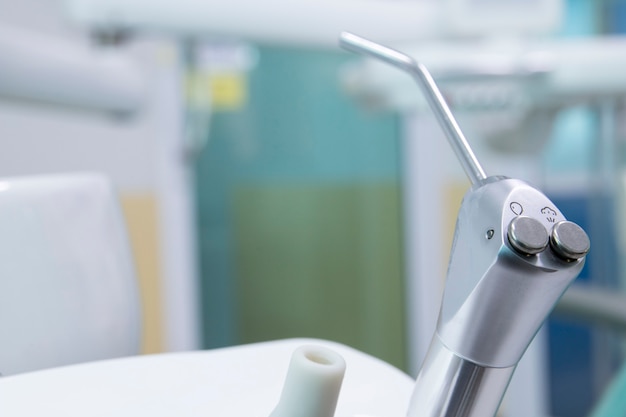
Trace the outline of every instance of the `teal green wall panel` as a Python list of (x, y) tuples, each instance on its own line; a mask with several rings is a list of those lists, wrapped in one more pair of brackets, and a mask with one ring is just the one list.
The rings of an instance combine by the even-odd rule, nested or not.
[(345, 342), (400, 365), (404, 363), (403, 301), (399, 196), (399, 136), (397, 115), (364, 111), (341, 90), (338, 77), (341, 66), (351, 58), (347, 53), (282, 48), (261, 48), (258, 66), (249, 75), (248, 104), (240, 110), (214, 113), (208, 144), (197, 163), (198, 220), (204, 343), (206, 348), (299, 335), (329, 338)]
[(237, 190), (235, 201), (238, 292), (241, 304), (239, 323), (243, 342), (293, 337), (317, 337), (335, 340), (366, 351), (401, 367), (405, 365), (403, 282), (401, 248), (399, 188), (395, 185), (369, 184), (324, 186), (319, 185), (242, 187)]

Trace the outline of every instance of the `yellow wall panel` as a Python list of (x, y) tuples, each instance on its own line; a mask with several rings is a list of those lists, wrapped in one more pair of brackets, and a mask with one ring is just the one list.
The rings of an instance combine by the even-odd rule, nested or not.
[(155, 196), (148, 194), (124, 194), (120, 198), (127, 225), (139, 283), (141, 297), (143, 322), (142, 353), (157, 353), (163, 351), (164, 342), (160, 280), (161, 276), (159, 257), (158, 209)]

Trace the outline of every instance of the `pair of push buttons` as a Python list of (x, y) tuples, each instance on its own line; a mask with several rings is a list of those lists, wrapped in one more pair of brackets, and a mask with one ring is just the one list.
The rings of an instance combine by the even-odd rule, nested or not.
[(590, 241), (585, 231), (575, 223), (568, 221), (561, 221), (555, 224), (549, 234), (544, 225), (539, 221), (531, 217), (523, 216), (517, 216), (509, 222), (508, 231), (508, 238), (511, 245), (515, 250), (524, 255), (529, 256), (537, 254), (545, 250), (549, 244), (553, 251), (560, 257), (568, 261), (575, 261), (585, 256), (590, 248)]

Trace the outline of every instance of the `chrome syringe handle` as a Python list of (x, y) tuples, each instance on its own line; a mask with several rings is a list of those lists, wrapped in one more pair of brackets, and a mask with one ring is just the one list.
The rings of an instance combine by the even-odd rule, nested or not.
[(491, 417), (495, 416), (510, 379), (519, 361), (553, 307), (583, 267), (590, 244), (588, 236), (578, 225), (568, 221), (558, 209), (543, 193), (522, 181), (498, 176), (487, 178), (433, 80), (425, 67), (406, 55), (351, 34), (343, 33), (340, 44), (346, 49), (372, 56), (410, 73), (420, 86), (473, 186), (466, 194), (459, 211), (447, 274), (445, 290), (435, 334), (419, 374), (407, 413), (407, 417)]
[(427, 100), (456, 155), (472, 184), (476, 184), (487, 177), (459, 126), (431, 75), (425, 66), (403, 53), (368, 40), (348, 32), (343, 32), (340, 36), (340, 44), (344, 49), (376, 58), (392, 65), (410, 74), (421, 88)]

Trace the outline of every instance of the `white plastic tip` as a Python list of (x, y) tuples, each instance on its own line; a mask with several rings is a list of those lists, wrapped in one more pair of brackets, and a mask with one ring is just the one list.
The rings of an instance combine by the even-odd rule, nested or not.
[(297, 349), (292, 355), (279, 403), (269, 417), (333, 417), (335, 412), (338, 398), (346, 367), (345, 361), (341, 355), (325, 347), (309, 345), (305, 345)]

